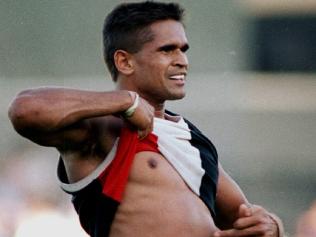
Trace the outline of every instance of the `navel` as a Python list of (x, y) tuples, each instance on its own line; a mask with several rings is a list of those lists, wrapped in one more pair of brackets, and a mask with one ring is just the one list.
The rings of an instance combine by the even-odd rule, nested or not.
[(150, 158), (150, 160), (149, 158), (147, 162), (149, 166), (149, 167), (153, 169), (157, 167), (158, 165), (158, 163), (156, 159), (152, 158)]

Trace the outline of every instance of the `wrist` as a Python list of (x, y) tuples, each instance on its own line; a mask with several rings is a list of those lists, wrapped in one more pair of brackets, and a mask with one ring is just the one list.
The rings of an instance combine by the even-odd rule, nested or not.
[(130, 91), (128, 91), (129, 94), (132, 99), (133, 103), (130, 107), (125, 110), (122, 115), (123, 115), (124, 118), (128, 118), (132, 117), (135, 111), (138, 106), (139, 102), (139, 96), (136, 92)]

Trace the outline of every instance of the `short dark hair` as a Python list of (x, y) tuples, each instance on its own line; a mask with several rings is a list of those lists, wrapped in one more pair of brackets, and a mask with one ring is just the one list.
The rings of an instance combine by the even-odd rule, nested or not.
[(114, 52), (121, 49), (131, 53), (135, 53), (139, 51), (146, 42), (150, 42), (154, 37), (148, 27), (153, 23), (162, 20), (166, 20), (170, 19), (178, 21), (182, 23), (184, 13), (184, 9), (177, 3), (165, 3), (149, 1), (133, 3), (124, 3), (119, 5), (111, 11), (111, 12), (105, 19), (103, 30), (103, 41), (104, 59), (111, 74), (113, 80), (117, 81), (118, 71), (114, 62)]

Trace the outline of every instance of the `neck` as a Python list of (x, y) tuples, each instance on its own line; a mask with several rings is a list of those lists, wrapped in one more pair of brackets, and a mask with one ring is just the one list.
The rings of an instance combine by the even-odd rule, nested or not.
[(164, 119), (165, 117), (165, 111), (164, 104), (159, 104), (161, 105), (156, 106), (158, 105), (154, 106), (155, 110), (155, 117), (158, 118)]
[(158, 118), (164, 119), (165, 117), (165, 103), (163, 102), (158, 102), (154, 100), (150, 97), (146, 97), (148, 96), (141, 94), (143, 93), (138, 92), (140, 96), (141, 97), (147, 101), (151, 106), (153, 106), (155, 111), (154, 114), (155, 117)]

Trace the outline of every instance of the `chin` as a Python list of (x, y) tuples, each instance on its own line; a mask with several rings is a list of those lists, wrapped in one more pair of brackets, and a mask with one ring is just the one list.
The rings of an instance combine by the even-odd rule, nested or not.
[(167, 99), (169, 100), (179, 100), (184, 98), (185, 97), (185, 93), (183, 92), (184, 93), (173, 94)]

